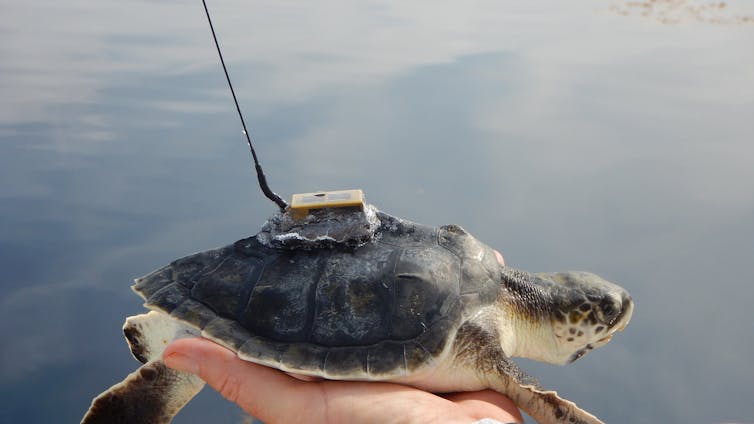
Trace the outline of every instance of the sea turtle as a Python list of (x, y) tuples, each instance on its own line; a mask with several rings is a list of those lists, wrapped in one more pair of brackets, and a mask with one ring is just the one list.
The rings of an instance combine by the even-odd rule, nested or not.
[(370, 208), (372, 233), (357, 243), (297, 244), (276, 243), (292, 237), (271, 234), (270, 223), (260, 233), (221, 248), (189, 255), (136, 280), (133, 290), (143, 298), (150, 312), (127, 318), (123, 331), (135, 358), (144, 364), (139, 369), (94, 399), (82, 423), (167, 423), (205, 385), (198, 377), (166, 368), (160, 357), (165, 346), (175, 338), (200, 335), (235, 351), (241, 359), (299, 374), (341, 380), (393, 381), (438, 393), (491, 388), (508, 396), (539, 423), (599, 423), (596, 417), (539, 385), (537, 381), (520, 370), (510, 357), (524, 357), (556, 364), (568, 364), (608, 342), (615, 331), (624, 329), (632, 315), (633, 303), (627, 291), (589, 272), (529, 273), (502, 265), (494, 251), (455, 224), (435, 228), (397, 218)]

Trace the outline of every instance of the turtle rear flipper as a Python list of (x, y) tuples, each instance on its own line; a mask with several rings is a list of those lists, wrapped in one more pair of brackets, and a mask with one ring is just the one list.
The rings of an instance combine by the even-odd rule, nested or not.
[(135, 424), (139, 423), (162, 424), (170, 423), (172, 419), (184, 405), (200, 391), (204, 385), (204, 381), (192, 374), (178, 371), (169, 368), (159, 359), (143, 365), (137, 370), (129, 375), (121, 382), (113, 386), (95, 398), (81, 424)]
[(181, 338), (200, 336), (200, 332), (180, 323), (166, 314), (153, 311), (147, 313), (128, 317), (123, 327), (123, 332), (133, 356), (143, 364), (160, 358), (166, 346), (173, 340)]
[(177, 322), (165, 314), (152, 311), (146, 314), (128, 317), (123, 327), (123, 331), (134, 357), (144, 364), (121, 382), (114, 385), (94, 399), (81, 424), (139, 424), (143, 423), (158, 424), (170, 423), (179, 410), (201, 390), (205, 383), (197, 376), (169, 368), (162, 362), (162, 354), (166, 346), (174, 339), (200, 334), (199, 332)]

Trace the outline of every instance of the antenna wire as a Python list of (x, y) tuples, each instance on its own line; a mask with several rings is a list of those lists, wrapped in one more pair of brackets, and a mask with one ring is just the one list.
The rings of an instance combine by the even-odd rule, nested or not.
[(263, 171), (259, 162), (250, 137), (233, 87), (223, 57), (210, 15), (207, 5), (205, 0), (202, 1), (209, 24), (213, 38), (220, 60), (228, 85), (232, 95), (235, 106), (242, 124), (243, 132), (252, 155), (260, 187), (266, 197), (276, 203), (283, 213), (289, 205), (284, 200), (270, 189)]

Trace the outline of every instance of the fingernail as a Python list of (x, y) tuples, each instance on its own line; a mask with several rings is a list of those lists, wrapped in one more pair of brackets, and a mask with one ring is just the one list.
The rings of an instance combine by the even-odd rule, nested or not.
[(198, 374), (199, 370), (198, 362), (193, 358), (189, 356), (177, 353), (173, 353), (169, 355), (164, 357), (163, 360), (168, 367), (181, 371), (188, 372), (194, 374)]
[(495, 253), (496, 258), (500, 265), (505, 266), (505, 263), (504, 258), (500, 252), (496, 250), (494, 250), (494, 255)]

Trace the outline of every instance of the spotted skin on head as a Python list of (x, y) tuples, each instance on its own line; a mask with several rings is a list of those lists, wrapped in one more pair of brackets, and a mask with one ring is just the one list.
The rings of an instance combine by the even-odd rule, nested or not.
[(570, 363), (576, 361), (590, 351), (609, 342), (614, 332), (623, 330), (628, 323), (633, 310), (633, 301), (623, 289), (608, 282), (593, 274), (585, 272), (562, 272), (547, 274), (536, 274), (541, 277), (571, 290), (568, 296), (563, 296), (552, 313), (552, 331), (560, 350), (566, 352), (572, 352), (564, 363)]

